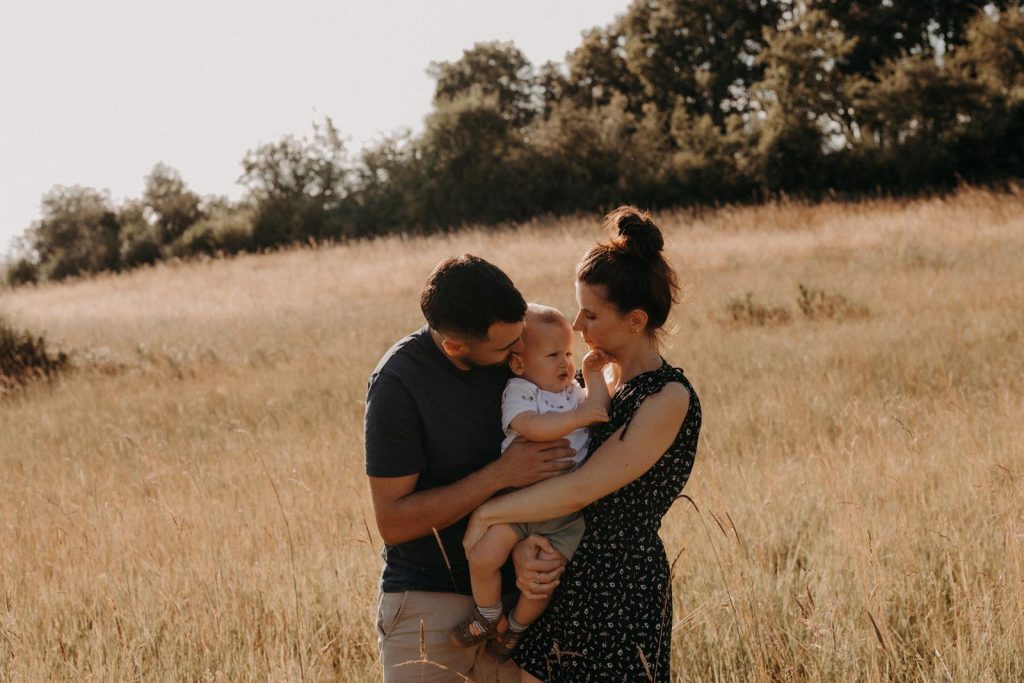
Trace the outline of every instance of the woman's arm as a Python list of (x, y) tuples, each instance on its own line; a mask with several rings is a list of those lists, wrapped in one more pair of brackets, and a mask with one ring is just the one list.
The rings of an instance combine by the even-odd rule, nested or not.
[(621, 428), (611, 435), (588, 459), (581, 468), (505, 495), (493, 498), (473, 512), (464, 542), (470, 548), (489, 526), (501, 523), (545, 521), (577, 511), (594, 501), (617, 490), (645, 473), (667, 450), (677, 435), (689, 408), (689, 393), (680, 383), (668, 383), (660, 392), (647, 398), (638, 409), (624, 439), (619, 439)]

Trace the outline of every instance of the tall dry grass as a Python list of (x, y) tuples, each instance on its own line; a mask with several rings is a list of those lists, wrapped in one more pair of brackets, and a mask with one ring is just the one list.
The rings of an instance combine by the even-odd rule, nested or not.
[[(965, 190), (944, 199), (809, 206), (797, 203), (660, 215), (672, 258), (689, 286), (664, 355), (686, 369), (701, 395), (705, 422), (698, 462), (686, 493), (666, 517), (662, 535), (674, 564), (673, 676), (681, 681), (816, 680), (1022, 680), (1024, 671), (1024, 195)], [(499, 263), (529, 297), (573, 311), (572, 273), (575, 260), (599, 234), (597, 217), (424, 239), (400, 239), (148, 269), (119, 276), (2, 293), (0, 307), (11, 319), (72, 349), (79, 369), (54, 385), (36, 387), (0, 402), (0, 680), (373, 680), (379, 676), (372, 622), (380, 549), (362, 469), (361, 426), (365, 377), (391, 341), (420, 325), (416, 293), (431, 267), (445, 255), (469, 251)], [(761, 308), (788, 310), (788, 317), (758, 319)]]

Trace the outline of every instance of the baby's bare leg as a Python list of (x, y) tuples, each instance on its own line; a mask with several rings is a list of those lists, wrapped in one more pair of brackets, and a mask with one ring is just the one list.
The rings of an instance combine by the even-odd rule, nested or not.
[(523, 626), (528, 626), (534, 622), (544, 611), (550, 602), (550, 597), (532, 599), (520, 596), (513, 611), (513, 618), (516, 623)]
[(472, 590), (474, 600), (478, 606), (485, 607), (500, 605), (501, 599), (501, 569), (507, 560), (512, 550), (521, 540), (519, 536), (511, 526), (506, 524), (498, 524), (490, 527), (467, 554), (470, 568)]

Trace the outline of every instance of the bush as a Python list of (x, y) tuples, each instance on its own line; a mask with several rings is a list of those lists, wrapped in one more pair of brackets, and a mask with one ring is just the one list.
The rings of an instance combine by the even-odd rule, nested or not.
[(215, 210), (207, 217), (201, 219), (186, 230), (182, 236), (172, 245), (172, 252), (175, 256), (184, 257), (203, 255), (234, 254), (253, 248), (253, 219), (251, 211), (246, 209), (220, 208)]
[(4, 319), (0, 317), (0, 393), (4, 393), (35, 380), (52, 378), (68, 367), (68, 356), (61, 352), (52, 355), (48, 350), (43, 336), (35, 336), (28, 332), (15, 330)]
[(122, 268), (129, 268), (156, 263), (162, 258), (162, 253), (158, 228), (143, 221), (139, 221), (125, 225), (122, 229), (120, 237), (120, 264)]
[(797, 303), (804, 316), (810, 320), (818, 320), (833, 319), (838, 320), (868, 317), (869, 312), (866, 306), (852, 302), (842, 294), (827, 292), (821, 289), (806, 287), (802, 283), (798, 287), (798, 294)]
[(12, 286), (17, 286), (27, 284), (37, 284), (39, 277), (38, 266), (28, 258), (23, 257), (10, 266), (4, 275), (7, 283)]
[(736, 324), (756, 326), (762, 326), (780, 324), (790, 322), (792, 315), (786, 306), (774, 306), (757, 302), (754, 298), (752, 293), (748, 292), (745, 296), (731, 299), (726, 307), (732, 322)]

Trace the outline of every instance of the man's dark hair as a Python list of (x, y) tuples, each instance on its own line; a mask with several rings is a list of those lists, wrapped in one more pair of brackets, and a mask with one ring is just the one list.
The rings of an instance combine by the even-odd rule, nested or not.
[(515, 323), (523, 320), (527, 307), (526, 302), (509, 277), (494, 265), (476, 256), (466, 254), (444, 260), (435, 267), (422, 290), (420, 301), (421, 310), (430, 327), (440, 332), (462, 336), (468, 340), (482, 340), (487, 338), (490, 326), (498, 322)]

